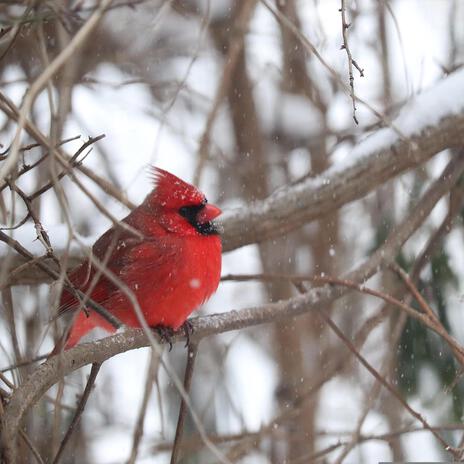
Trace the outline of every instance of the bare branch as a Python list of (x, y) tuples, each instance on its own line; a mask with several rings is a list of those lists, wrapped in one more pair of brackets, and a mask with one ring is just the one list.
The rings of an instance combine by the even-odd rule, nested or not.
[[(253, 243), (259, 243), (267, 239), (278, 237), (307, 223), (330, 214), (346, 204), (363, 197), (383, 183), (408, 170), (422, 164), (445, 149), (464, 145), (464, 114), (457, 114), (454, 108), (440, 108), (442, 116), (437, 124), (433, 126), (423, 125), (415, 130), (406, 141), (400, 140), (391, 129), (383, 128), (356, 146), (343, 170), (332, 168), (316, 178), (310, 178), (298, 184), (277, 191), (265, 200), (252, 203), (249, 207), (226, 212), (222, 220), (223, 228), (223, 250), (228, 251)], [(48, 280), (34, 270), (27, 269), (20, 273), (14, 275), (14, 283), (30, 283)], [(418, 95), (414, 105), (405, 109), (399, 117), (406, 119), (421, 108), (421, 100), (429, 97)], [(25, 261), (12, 259), (12, 268), (21, 265)], [(454, 78), (464, 80), (464, 74), (462, 70), (459, 77), (456, 72)], [(445, 85), (449, 78), (437, 85), (437, 91), (441, 91), (440, 86)], [(72, 256), (75, 261), (80, 258)]]
[(348, 60), (349, 83), (350, 87), (350, 96), (352, 100), (353, 114), (353, 119), (356, 124), (360, 124), (356, 116), (356, 101), (354, 85), (353, 65), (359, 72), (361, 77), (365, 76), (364, 75), (364, 70), (360, 68), (352, 56), (348, 41), (347, 34), (348, 28), (352, 25), (346, 21), (346, 7), (345, 0), (341, 0), (341, 5), (340, 9), (342, 22), (342, 32), (343, 42), (342, 47), (346, 52)]
[(158, 355), (156, 352), (152, 351), (147, 372), (144, 393), (133, 435), (132, 446), (131, 452), (126, 464), (135, 464), (137, 457), (140, 442), (142, 438), (143, 434), (144, 422), (150, 397), (153, 387), (153, 383), (160, 364), (160, 360)]
[[(82, 344), (50, 359), (36, 369), (12, 395), (2, 418), (2, 434), (3, 444), (8, 453), (14, 455), (15, 451), (14, 447), (15, 439), (21, 419), (27, 410), (40, 399), (47, 390), (60, 378), (81, 367), (90, 363), (101, 363), (115, 355), (129, 350), (151, 345), (143, 330), (131, 329), (123, 333), (117, 334), (89, 344)], [(296, 316), (318, 308), (322, 308), (330, 302), (346, 293), (347, 289), (330, 285), (326, 285), (286, 301), (279, 302), (260, 307), (248, 308), (210, 316), (190, 319), (194, 330), (192, 341), (198, 341), (205, 337), (212, 335)], [(440, 198), (453, 187), (464, 169), (464, 157), (460, 156), (452, 159), (442, 174), (428, 190), (416, 206), (414, 210), (380, 248), (361, 266), (348, 274), (345, 278), (362, 282), (377, 271), (382, 265), (396, 255), (404, 243), (423, 222)], [(178, 333), (172, 337), (173, 342), (185, 339), (184, 335)]]
[(231, 83), (231, 78), (234, 74), (233, 71), (236, 66), (244, 44), (245, 34), (245, 30), (256, 6), (256, 0), (246, 0), (243, 2), (238, 3), (239, 7), (238, 16), (234, 24), (234, 26), (238, 32), (234, 37), (231, 43), (225, 62), (222, 75), (214, 98), (212, 107), (208, 114), (205, 128), (201, 138), (198, 150), (199, 160), (194, 176), (194, 183), (199, 184), (202, 170), (207, 158), (208, 154), (212, 129), (222, 102), (226, 95)]
[(26, 444), (29, 449), (36, 460), (38, 464), (45, 464), (40, 454), (31, 441), (25, 432), (24, 432), (21, 428), (19, 432), (21, 438)]
[(101, 366), (101, 363), (93, 363), (89, 377), (83, 394), (80, 400), (77, 408), (75, 412), (74, 416), (64, 437), (61, 443), (57, 453), (53, 461), (53, 464), (57, 464), (58, 463), (71, 436), (81, 417), (90, 394)]
[[(178, 456), (181, 448), (184, 425), (187, 412), (187, 406), (184, 400), (182, 398), (181, 401), (178, 418), (174, 442), (171, 457), (170, 463), (175, 464), (178, 462)], [(187, 360), (184, 379), (184, 388), (187, 394), (190, 392), (191, 384), (195, 362), (198, 350), (198, 345), (195, 343), (190, 343), (188, 347)]]
[(23, 106), (19, 114), (18, 126), (16, 131), (8, 158), (0, 170), (0, 179), (4, 180), (11, 171), (16, 163), (20, 147), (22, 131), (25, 127), (30, 112), (34, 101), (37, 96), (42, 89), (53, 76), (75, 53), (83, 44), (90, 34), (98, 24), (106, 10), (111, 4), (113, 0), (103, 0), (98, 7), (69, 43), (53, 61), (45, 69), (38, 77), (31, 86), (26, 95)]
[[(222, 222), (224, 227), (223, 242), (224, 250), (229, 251), (251, 243), (259, 243), (267, 239), (280, 236), (309, 222), (329, 214), (350, 202), (363, 197), (386, 181), (407, 170), (418, 166), (446, 148), (458, 147), (464, 144), (464, 114), (445, 118), (434, 127), (423, 127), (416, 136), (412, 136), (408, 141), (399, 141), (390, 129), (383, 129), (359, 144), (351, 155), (352, 162), (347, 163), (345, 169), (331, 168), (317, 178), (311, 178), (299, 184), (279, 190), (262, 202), (254, 202), (250, 207), (226, 213)], [(385, 146), (381, 144), (391, 137), (393, 141)]]
[(431, 428), (431, 427), (422, 415), (416, 411), (404, 400), (399, 392), (381, 375), (378, 372), (354, 347), (351, 342), (343, 333), (327, 314), (323, 310), (317, 311), (324, 319), (330, 327), (346, 345), (359, 361), (379, 383), (381, 383), (402, 405), (409, 413), (423, 425), (425, 429), (429, 430), (438, 440), (442, 444), (444, 449), (449, 452), (455, 457), (459, 457), (459, 452), (448, 444), (438, 432)]

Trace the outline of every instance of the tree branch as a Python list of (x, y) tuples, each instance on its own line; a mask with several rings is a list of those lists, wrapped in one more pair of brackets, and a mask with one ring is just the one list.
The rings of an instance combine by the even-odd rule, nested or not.
[[(447, 148), (464, 146), (464, 114), (456, 116), (446, 118), (434, 127), (424, 128), (421, 134), (404, 141), (399, 140), (390, 129), (382, 129), (358, 145), (350, 155), (353, 160), (346, 165), (343, 170), (336, 167), (328, 170), (317, 178), (311, 178), (299, 184), (277, 191), (265, 200), (251, 204), (250, 207), (226, 213), (222, 222), (224, 227), (223, 246), (225, 251), (230, 251), (239, 247), (277, 237), (289, 232), (309, 222), (332, 213), (344, 205), (361, 198), (396, 176), (427, 161), (436, 154)], [(392, 143), (376, 148), (388, 137), (395, 139)]]
[[(63, 377), (89, 363), (100, 363), (120, 353), (150, 345), (146, 335), (140, 329), (130, 329), (125, 332), (114, 335), (92, 343), (80, 345), (51, 358), (36, 369), (19, 388), (14, 391), (2, 417), (2, 443), (7, 456), (15, 456), (15, 440), (22, 417), (43, 395), (54, 384)], [(346, 293), (348, 289), (330, 285), (312, 289), (305, 294), (283, 301), (259, 307), (249, 308), (203, 317), (190, 318), (194, 331), (192, 340), (198, 342), (203, 338), (228, 331), (237, 330), (300, 315), (315, 309), (322, 308), (330, 302)], [(388, 238), (384, 244), (361, 266), (347, 274), (345, 278), (362, 282), (374, 274), (384, 264), (394, 258), (404, 243), (422, 224), (441, 197), (449, 191), (460, 177), (464, 169), (464, 158), (462, 154), (453, 158), (443, 172), (424, 194), (413, 210)], [(185, 335), (178, 333), (173, 336), (172, 343), (185, 339)], [(14, 458), (9, 461), (14, 463)]]
[(71, 436), (76, 427), (77, 426), (84, 411), (85, 406), (95, 383), (95, 381), (101, 366), (102, 365), (98, 363), (93, 363), (91, 371), (84, 392), (79, 402), (72, 420), (64, 437), (61, 443), (57, 453), (53, 461), (53, 464), (57, 464), (58, 463)]
[[(421, 125), (408, 129), (407, 122), (414, 119), (414, 114), (430, 109), (430, 100), (444, 92), (458, 94), (458, 89), (464, 96), (464, 70), (453, 74), (416, 98), (411, 104), (407, 105), (395, 120), (394, 124), (403, 128), (403, 133), (409, 138), (401, 139), (392, 128), (383, 128), (361, 142), (352, 150), (349, 161), (341, 168), (337, 166), (329, 169), (319, 177), (308, 179), (298, 184), (276, 191), (265, 200), (252, 203), (249, 207), (226, 212), (223, 218), (223, 250), (228, 251), (253, 243), (259, 243), (267, 239), (278, 237), (307, 223), (332, 213), (344, 205), (358, 199), (375, 190), (383, 183), (410, 169), (420, 166), (438, 153), (448, 148), (464, 146), (464, 101), (443, 101), (430, 120), (425, 119)], [(26, 268), (16, 273), (10, 283), (37, 283), (46, 281), (47, 277), (35, 269)], [(19, 258), (11, 260), (13, 268), (25, 263)], [(72, 256), (74, 262), (80, 258)]]

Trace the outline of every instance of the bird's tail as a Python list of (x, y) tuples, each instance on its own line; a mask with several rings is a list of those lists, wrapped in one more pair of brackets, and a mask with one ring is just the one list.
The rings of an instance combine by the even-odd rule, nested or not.
[(73, 320), (61, 337), (59, 338), (49, 356), (50, 357), (74, 347), (84, 335), (95, 327), (95, 322), (92, 317), (87, 316), (84, 311), (78, 311), (80, 312), (73, 317)]

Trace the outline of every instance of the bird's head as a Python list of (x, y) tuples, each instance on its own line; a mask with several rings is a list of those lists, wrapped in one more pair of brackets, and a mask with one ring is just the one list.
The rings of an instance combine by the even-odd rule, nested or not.
[(146, 200), (149, 207), (157, 216), (157, 220), (163, 227), (171, 232), (179, 233), (185, 235), (216, 235), (219, 233), (216, 225), (213, 220), (223, 212), (216, 206), (208, 203), (204, 194), (192, 185), (182, 180), (170, 173), (160, 168), (154, 167), (152, 170), (155, 187), (153, 191), (149, 194)]

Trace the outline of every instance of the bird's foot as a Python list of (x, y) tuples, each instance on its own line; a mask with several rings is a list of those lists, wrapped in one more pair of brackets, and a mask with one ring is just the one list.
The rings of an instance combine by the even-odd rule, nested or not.
[(169, 344), (169, 351), (171, 351), (173, 346), (172, 339), (175, 333), (175, 331), (170, 327), (165, 326), (161, 325), (158, 325), (152, 328), (158, 333), (158, 334), (160, 338), (163, 343)]
[(194, 331), (194, 327), (192, 323), (188, 320), (186, 320), (182, 325), (180, 328), (184, 332), (186, 339), (185, 347), (188, 347), (190, 344), (190, 337), (193, 335)]

